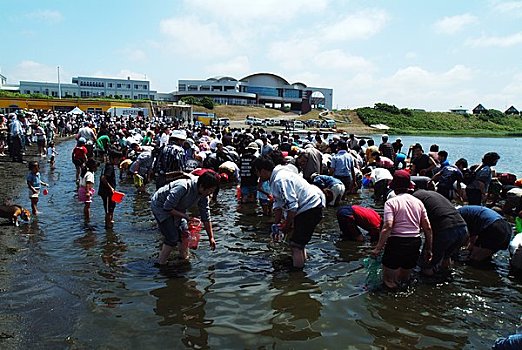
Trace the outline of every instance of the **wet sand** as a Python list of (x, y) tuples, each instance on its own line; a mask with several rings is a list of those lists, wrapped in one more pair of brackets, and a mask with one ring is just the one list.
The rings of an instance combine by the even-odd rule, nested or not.
[[(12, 162), (10, 157), (8, 155), (0, 157), (0, 204), (15, 204), (20, 205), (30, 210), (30, 202), (27, 196), (25, 196), (27, 186), (25, 180), (28, 170), (27, 164)], [(17, 264), (17, 252), (24, 249), (17, 235), (21, 233), (22, 228), (13, 226), (8, 219), (0, 218), (0, 300), (5, 299), (1, 296), (10, 289), (12, 274), (12, 264)], [(17, 349), (22, 347), (23, 337), (22, 315), (14, 315), (9, 310), (11, 306), (1, 302), (0, 313), (0, 348), (5, 349)], [(37, 149), (35, 144), (28, 146), (23, 159), (28, 162), (36, 160), (42, 163), (48, 160), (37, 156)], [(56, 143), (67, 139), (56, 140)]]

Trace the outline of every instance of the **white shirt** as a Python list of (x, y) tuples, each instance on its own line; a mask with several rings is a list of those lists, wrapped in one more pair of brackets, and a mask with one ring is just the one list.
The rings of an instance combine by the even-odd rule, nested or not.
[(286, 167), (282, 166), (274, 168), (270, 181), (270, 188), (275, 200), (274, 205), (274, 209), (280, 208), (285, 211), (294, 211), (298, 214), (319, 206), (319, 205), (326, 206), (326, 201), (323, 192), (316, 186), (310, 184), (303, 178)]
[(90, 182), (90, 183), (94, 184), (94, 173), (90, 172), (92, 171), (87, 171), (85, 175), (80, 180), (80, 186), (85, 187), (86, 187), (86, 184)]
[(390, 171), (384, 168), (376, 168), (372, 170), (370, 177), (373, 183), (377, 183), (378, 181), (385, 180), (392, 180), (393, 176), (391, 175)]

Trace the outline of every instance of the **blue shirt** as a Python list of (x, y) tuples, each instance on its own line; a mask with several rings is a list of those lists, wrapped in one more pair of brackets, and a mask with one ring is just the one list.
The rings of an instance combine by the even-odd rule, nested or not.
[(326, 188), (330, 188), (335, 185), (339, 184), (343, 184), (342, 181), (332, 176), (324, 175), (319, 175), (314, 178), (313, 183), (313, 184), (322, 189)]
[(38, 190), (40, 188), (41, 184), (40, 173), (38, 172), (35, 174), (31, 172), (29, 172), (26, 177), (26, 181), (31, 184), (34, 188)]
[(14, 120), (11, 125), (11, 129), (10, 130), (11, 136), (14, 136), (19, 135), (23, 133), (22, 125), (20, 121), (18, 120)]
[(350, 177), (350, 179), (352, 175), (350, 170), (354, 167), (353, 163), (353, 159), (351, 155), (345, 150), (340, 150), (337, 154), (332, 157), (331, 162), (331, 168), (334, 169), (334, 175), (341, 177)]
[(504, 218), (499, 214), (490, 208), (474, 205), (468, 205), (462, 207), (458, 209), (459, 213), (466, 222), (470, 236), (478, 235), (481, 232), (487, 229), (488, 226), (499, 220), (501, 220)]

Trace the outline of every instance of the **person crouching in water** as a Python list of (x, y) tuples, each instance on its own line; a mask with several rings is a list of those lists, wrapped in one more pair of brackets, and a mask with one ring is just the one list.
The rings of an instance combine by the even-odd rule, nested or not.
[(92, 202), (92, 197), (95, 192), (94, 186), (95, 182), (94, 178), (94, 174), (97, 170), (99, 163), (94, 160), (95, 159), (89, 158), (86, 163), (86, 167), (82, 171), (78, 191), (78, 198), (80, 202), (84, 203), (84, 218), (87, 223), (90, 219), (90, 206)]
[(275, 215), (274, 224), (280, 224), (283, 218), (283, 212), (286, 212), (286, 220), (282, 229), (285, 234), (293, 231), (292, 235), (289, 241), (292, 251), (293, 266), (298, 269), (302, 269), (307, 258), (305, 247), (310, 241), (313, 233), (322, 218), (323, 209), (326, 205), (325, 195), (318, 187), (310, 184), (302, 177), (291, 171), (285, 166), (275, 166), (272, 160), (269, 156), (261, 156), (254, 161), (254, 166), (262, 182), (269, 180), (274, 202), (273, 210)]
[[(158, 223), (159, 229), (164, 238), (158, 261), (159, 266), (165, 266), (174, 246), (178, 245), (188, 232), (185, 232), (189, 220), (189, 216), (185, 211), (197, 203), (199, 209), (199, 213), (210, 242), (210, 248), (214, 251), (216, 244), (214, 237), (210, 215), (209, 196), (219, 187), (219, 176), (213, 172), (207, 171), (200, 176), (196, 176), (188, 174), (182, 178), (169, 183), (157, 190), (151, 198), (151, 208), (155, 218)], [(188, 246), (185, 244), (180, 244), (180, 254), (183, 259), (188, 259)]]
[(432, 231), (425, 207), (421, 201), (408, 193), (411, 183), (409, 172), (403, 170), (399, 170), (394, 173), (392, 181), (389, 186), (397, 195), (386, 201), (384, 208), (383, 226), (376, 247), (372, 250), (371, 255), (378, 256), (384, 248), (382, 261), (383, 267), (383, 278), (385, 286), (393, 290), (398, 288), (401, 284), (409, 281), (411, 270), (415, 267), (420, 256), (421, 239), (420, 234), (421, 227), (424, 232), (425, 238), (424, 259), (430, 262), (432, 255)]
[(101, 197), (103, 202), (105, 213), (105, 228), (112, 228), (114, 223), (114, 211), (116, 204), (112, 199), (112, 195), (114, 194), (116, 187), (116, 171), (115, 166), (119, 165), (122, 157), (122, 152), (115, 150), (109, 150), (108, 155), (110, 161), (105, 164), (105, 167), (100, 179), (100, 183), (98, 193)]

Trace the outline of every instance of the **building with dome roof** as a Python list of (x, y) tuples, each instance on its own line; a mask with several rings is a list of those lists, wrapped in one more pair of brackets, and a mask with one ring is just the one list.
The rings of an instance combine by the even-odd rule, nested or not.
[(228, 105), (262, 105), (267, 107), (276, 108), (288, 107), (293, 110), (305, 113), (314, 108), (321, 108), (332, 109), (333, 89), (308, 86), (301, 82), (291, 83), (280, 76), (270, 73), (254, 73), (239, 80), (229, 76), (218, 76), (203, 80), (178, 80), (178, 91), (173, 92), (175, 102), (186, 96), (203, 97), (211, 97), (216, 103)]

